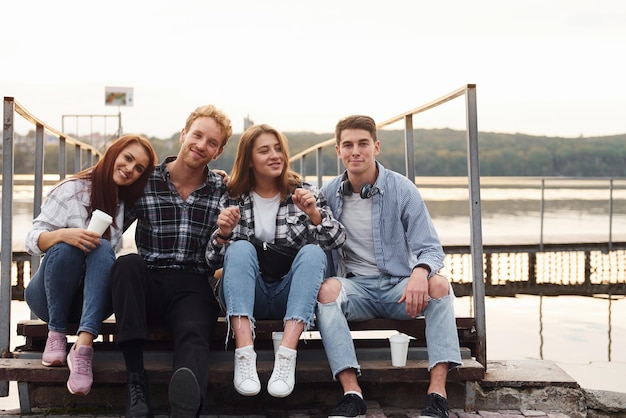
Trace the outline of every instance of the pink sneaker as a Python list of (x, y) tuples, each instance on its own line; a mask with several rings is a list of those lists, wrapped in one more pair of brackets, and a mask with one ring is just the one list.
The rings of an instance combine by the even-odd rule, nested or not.
[(93, 348), (89, 346), (81, 346), (77, 348), (74, 343), (67, 356), (67, 362), (70, 370), (70, 374), (67, 383), (67, 388), (71, 394), (80, 395), (87, 395), (90, 391), (93, 381), (92, 364), (93, 352)]
[(66, 364), (67, 346), (67, 339), (65, 334), (50, 330), (48, 332), (48, 336), (42, 358), (42, 363), (44, 366), (53, 367), (63, 366)]

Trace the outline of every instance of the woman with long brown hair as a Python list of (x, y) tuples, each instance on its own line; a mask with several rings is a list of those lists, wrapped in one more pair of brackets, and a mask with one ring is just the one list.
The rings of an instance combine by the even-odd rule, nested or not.
[(332, 216), (324, 197), (289, 167), (287, 140), (281, 133), (267, 125), (251, 126), (241, 137), (226, 193), (219, 202), (221, 210), (217, 223), (218, 227), (207, 248), (207, 261), (214, 270), (223, 266), (223, 276), (220, 286), (220, 298), (226, 310), (226, 318), (235, 338), (235, 359), (234, 384), (236, 391), (245, 396), (253, 396), (259, 393), (261, 387), (256, 368), (256, 354), (254, 350), (254, 320), (259, 319), (284, 319), (284, 333), (275, 356), (274, 369), (266, 388), (272, 397), (287, 397), (294, 388), (297, 345), (303, 331), (313, 326), (317, 294), (326, 272), (326, 256), (324, 251), (339, 247), (346, 241), (343, 228)]
[[(119, 138), (110, 145), (102, 158), (95, 165), (76, 174), (54, 186), (48, 194), (25, 240), (26, 250), (33, 255), (44, 255), (40, 267), (33, 276), (25, 292), (25, 298), (32, 311), (40, 318), (48, 323), (48, 336), (41, 363), (46, 366), (61, 366), (68, 364), (71, 372), (66, 386), (72, 394), (85, 395), (90, 391), (93, 380), (91, 365), (93, 354), (93, 341), (99, 334), (102, 321), (112, 314), (109, 273), (115, 258), (115, 253), (122, 247), (124, 205), (132, 203), (140, 196), (157, 161), (155, 152), (147, 139), (137, 135), (126, 135)], [(111, 215), (112, 223), (102, 234), (87, 229), (93, 213), (96, 209)], [(67, 325), (72, 322), (79, 322), (77, 341), (67, 354)]]

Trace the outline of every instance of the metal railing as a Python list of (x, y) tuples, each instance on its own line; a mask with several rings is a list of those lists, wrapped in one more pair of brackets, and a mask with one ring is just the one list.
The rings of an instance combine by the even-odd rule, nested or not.
[[(11, 275), (13, 266), (12, 253), (12, 215), (14, 172), (14, 153), (15, 119), (17, 114), (35, 127), (34, 176), (33, 214), (35, 218), (39, 213), (43, 198), (44, 170), (44, 147), (47, 133), (58, 140), (59, 179), (64, 179), (67, 174), (67, 157), (68, 145), (74, 147), (74, 172), (78, 172), (84, 167), (91, 166), (101, 157), (102, 153), (92, 146), (66, 135), (40, 120), (27, 110), (11, 97), (4, 97), (3, 104), (2, 189), (2, 222), (0, 264), (1, 275), (0, 280), (0, 356), (5, 357), (10, 351), (11, 297)], [(8, 396), (8, 382), (4, 381), (0, 383), (0, 396)], [(40, 257), (34, 255), (31, 259), (31, 268), (37, 270)]]
[[(465, 97), (466, 135), (468, 162), (469, 210), (470, 217), (472, 285), (476, 328), (479, 341), (477, 349), (477, 360), (486, 367), (487, 363), (486, 352), (486, 332), (484, 296), (485, 292), (483, 264), (483, 249), (481, 215), (480, 184), (478, 142), (476, 85), (468, 84), (452, 92), (426, 104), (395, 116), (377, 125), (378, 130), (400, 121), (404, 121), (405, 159), (406, 176), (415, 183), (415, 169), (413, 116), (437, 107), (454, 99), (461, 97)], [(292, 156), (290, 162), (299, 161), (301, 175), (306, 176), (306, 157), (310, 154), (315, 154), (317, 183), (320, 188), (323, 183), (322, 149), (336, 145), (336, 138), (331, 138)], [(338, 162), (337, 169), (337, 175), (342, 170)]]

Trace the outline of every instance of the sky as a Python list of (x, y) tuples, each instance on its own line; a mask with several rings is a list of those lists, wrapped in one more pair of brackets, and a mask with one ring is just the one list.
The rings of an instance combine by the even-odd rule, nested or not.
[[(123, 132), (166, 138), (180, 131), (188, 114), (197, 106), (213, 103), (232, 118), (234, 132), (241, 132), (246, 116), (257, 123), (267, 123), (282, 131), (332, 132), (337, 121), (348, 114), (368, 114), (380, 122), (430, 102), (468, 84), (477, 84), (478, 131), (569, 137), (626, 134), (626, 2), (622, 0), (384, 0), (317, 0), (311, 3), (292, 0), (165, 1), (155, 0), (64, 1), (35, 0), (3, 2), (0, 11), (0, 95), (10, 96), (53, 128), (80, 135), (95, 131), (115, 132), (118, 120), (101, 115), (121, 115)], [(461, 97), (439, 109), (415, 116), (413, 127), (465, 129), (464, 102)], [(133, 88), (134, 106), (105, 106), (105, 87)]]

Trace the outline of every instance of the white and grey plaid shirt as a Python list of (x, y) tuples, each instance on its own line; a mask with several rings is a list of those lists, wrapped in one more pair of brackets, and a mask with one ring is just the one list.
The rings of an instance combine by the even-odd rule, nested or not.
[[(71, 178), (55, 186), (48, 194), (41, 207), (41, 212), (33, 221), (33, 226), (26, 236), (25, 241), (25, 246), (28, 253), (34, 255), (40, 255), (44, 252), (38, 247), (38, 240), (41, 233), (66, 228), (87, 228), (90, 217), (88, 210), (90, 206), (91, 192), (91, 180)], [(117, 252), (122, 247), (122, 230), (124, 214), (124, 204), (120, 201), (115, 218), (115, 226), (111, 224), (111, 245)]]

